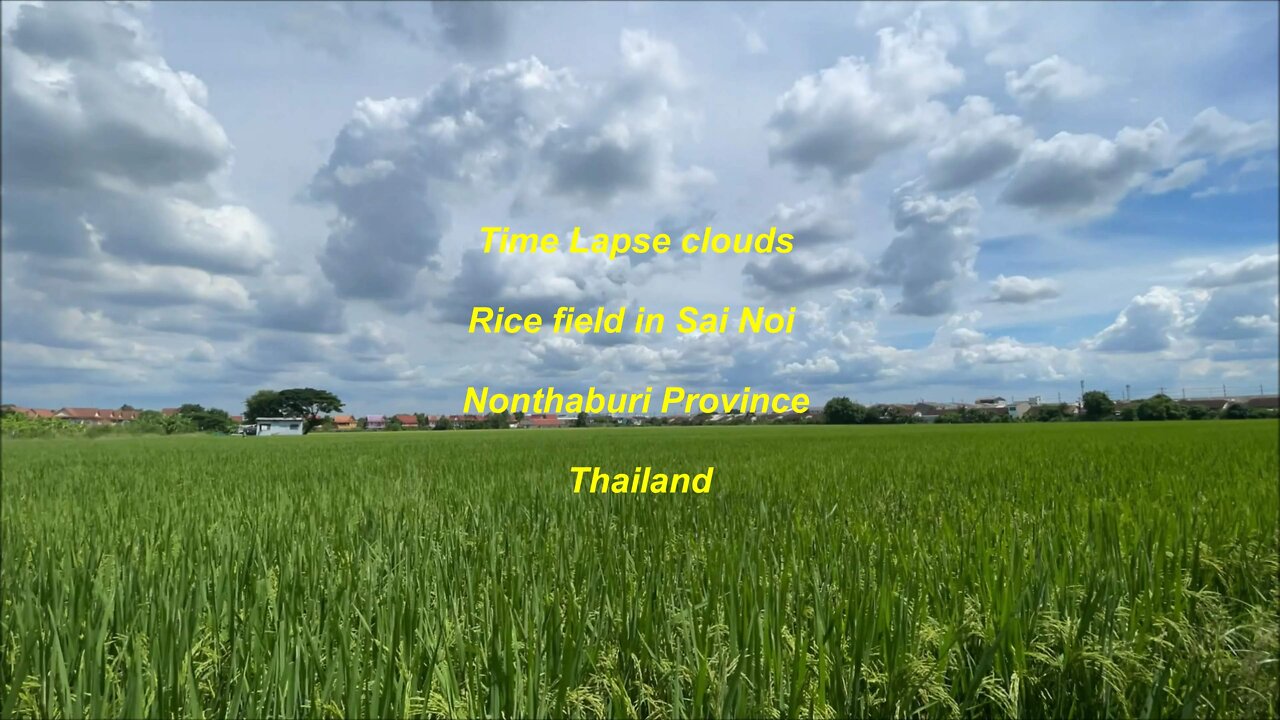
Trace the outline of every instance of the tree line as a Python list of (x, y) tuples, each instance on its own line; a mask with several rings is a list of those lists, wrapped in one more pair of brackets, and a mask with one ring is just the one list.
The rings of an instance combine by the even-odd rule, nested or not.
[[(1066, 402), (1033, 406), (1023, 417), (1015, 419), (1004, 413), (994, 413), (987, 409), (972, 407), (963, 407), (940, 414), (934, 422), (944, 424), (1080, 421), (1145, 421), (1274, 418), (1277, 414), (1275, 409), (1254, 408), (1238, 403), (1231, 403), (1218, 411), (1196, 404), (1178, 402), (1164, 394), (1157, 394), (1140, 402), (1117, 409), (1117, 405), (1105, 391), (1091, 390), (1083, 394), (1081, 411), (1074, 413)], [(921, 420), (895, 406), (882, 405), (864, 406), (844, 396), (830, 398), (824, 406), (821, 419), (828, 424), (889, 424), (917, 422)]]

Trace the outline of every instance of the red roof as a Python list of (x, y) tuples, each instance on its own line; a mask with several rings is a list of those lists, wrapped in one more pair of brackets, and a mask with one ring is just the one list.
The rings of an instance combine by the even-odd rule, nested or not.
[(338, 415), (333, 417), (334, 425), (352, 425), (356, 423), (356, 419), (351, 415)]
[(38, 415), (36, 417), (47, 417), (58, 416), (66, 419), (88, 421), (92, 420), (99, 421), (113, 421), (118, 422), (136, 420), (140, 413), (136, 410), (120, 410), (89, 408), (62, 408), (56, 413), (52, 413), (48, 416)]
[(525, 417), (529, 424), (535, 427), (559, 427), (560, 423), (559, 419), (556, 415), (548, 414), (533, 414)]
[(394, 416), (395, 419), (400, 422), (402, 426), (417, 426), (417, 419), (415, 415), (403, 414), (399, 414)]

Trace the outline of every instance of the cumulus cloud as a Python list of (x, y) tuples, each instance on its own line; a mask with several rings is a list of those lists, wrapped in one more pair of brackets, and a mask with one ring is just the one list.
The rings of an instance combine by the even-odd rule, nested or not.
[(847, 203), (837, 197), (812, 197), (791, 205), (780, 203), (767, 219), (765, 225), (776, 226), (780, 232), (788, 232), (794, 235), (795, 247), (808, 248), (852, 242), (855, 232)]
[(1047, 278), (1035, 279), (1024, 276), (1006, 276), (1002, 274), (995, 279), (991, 284), (993, 302), (1005, 303), (1024, 304), (1057, 297), (1061, 294), (1061, 286), (1057, 281)]
[(843, 57), (833, 66), (801, 78), (779, 98), (768, 123), (770, 163), (788, 163), (804, 174), (823, 170), (838, 182), (868, 170), (881, 156), (906, 147), (938, 126), (948, 116), (944, 105), (930, 98), (957, 86), (963, 79), (963, 71), (946, 61), (947, 37), (934, 31), (913, 28), (903, 35), (888, 27), (878, 32), (879, 52), (874, 64), (858, 57)]
[(1112, 141), (1096, 135), (1061, 132), (1046, 140), (1035, 140), (1024, 152), (1009, 183), (999, 197), (1003, 202), (1048, 216), (1085, 218), (1094, 218), (1110, 214), (1129, 191), (1145, 182), (1149, 173), (1163, 166), (1168, 159), (1169, 131), (1163, 120), (1156, 120), (1143, 129), (1124, 127)]
[(1092, 96), (1105, 86), (1105, 82), (1082, 68), (1057, 55), (1053, 55), (1030, 66), (1021, 74), (1009, 70), (1005, 76), (1005, 87), (1009, 95), (1025, 105), (1034, 106), (1050, 102), (1078, 100)]
[[(228, 337), (262, 321), (252, 294), (256, 283), (273, 281), (275, 250), (271, 230), (252, 210), (226, 200), (219, 189), (231, 163), (232, 147), (224, 130), (207, 109), (209, 91), (198, 77), (170, 67), (143, 22), (144, 9), (128, 4), (58, 3), (20, 6), (6, 21), (3, 84), (3, 245), (5, 266), (14, 271), (13, 282), (6, 282), (5, 308), (27, 314), (36, 305), (59, 305), (64, 313), (98, 313), (114, 322), (113, 335), (137, 338), (153, 331)], [(101, 325), (84, 331), (107, 332)]]
[(1157, 285), (1144, 294), (1136, 297), (1121, 311), (1114, 322), (1087, 342), (1085, 347), (1104, 352), (1117, 352), (1138, 353), (1159, 351), (1169, 348), (1173, 342), (1173, 335), (1184, 322), (1184, 309), (1182, 299), (1175, 291)]
[(77, 256), (98, 250), (141, 263), (184, 266), (213, 272), (258, 273), (272, 257), (271, 239), (264, 225), (246, 208), (219, 201), (210, 179), (229, 165), (231, 146), (221, 126), (206, 109), (207, 91), (197, 77), (171, 69), (158, 53), (133, 9), (122, 5), (56, 3), (20, 7), (3, 48), (3, 158), (5, 221), (4, 243), (7, 250), (50, 255)]
[(1255, 253), (1234, 263), (1212, 263), (1204, 270), (1197, 273), (1189, 280), (1188, 284), (1195, 287), (1211, 288), (1250, 283), (1266, 280), (1275, 280), (1280, 272), (1280, 254), (1263, 255)]
[(1213, 291), (1191, 325), (1191, 335), (1216, 340), (1242, 340), (1276, 335), (1278, 313), (1276, 287), (1273, 283), (1268, 292), (1257, 287), (1223, 287)]
[(553, 71), (534, 58), (478, 72), (462, 66), (423, 98), (366, 99), (357, 104), (352, 118), (341, 131), (326, 165), (317, 172), (310, 185), (310, 198), (332, 206), (338, 212), (318, 262), (340, 297), (376, 300), (390, 309), (403, 310), (415, 296), (419, 272), (434, 263), (448, 220), (437, 184), (482, 185), (496, 176), (517, 175), (525, 151), (549, 132), (559, 110), (561, 93), (573, 93), (574, 82), (566, 71)]
[(867, 271), (868, 265), (861, 255), (851, 250), (843, 248), (835, 251), (819, 252), (798, 249), (786, 255), (773, 255), (748, 261), (743, 270), (748, 286), (758, 288), (767, 293), (782, 295), (791, 295), (834, 285), (850, 283)]
[(953, 120), (951, 134), (945, 141), (928, 152), (928, 184), (931, 189), (945, 191), (960, 189), (989, 178), (1015, 163), (1024, 149), (1034, 138), (1034, 134), (1017, 116), (996, 114), (994, 107), (988, 99), (980, 96), (971, 96), (966, 98)]
[(913, 183), (896, 189), (893, 200), (894, 225), (898, 233), (879, 260), (876, 276), (880, 282), (900, 285), (902, 294), (901, 300), (894, 308), (896, 312), (912, 315), (936, 315), (950, 311), (954, 305), (954, 292), (958, 282), (971, 276), (977, 250), (974, 243), (976, 232), (974, 225), (980, 206), (975, 197), (966, 194), (944, 199), (932, 194), (921, 193)]
[(676, 46), (645, 31), (625, 30), (620, 34), (619, 49), (622, 63), (617, 78), (601, 87), (591, 88), (592, 101), (585, 105), (572, 124), (562, 122), (545, 140), (538, 152), (544, 167), (544, 188), (552, 194), (596, 206), (606, 206), (625, 195), (645, 194), (668, 200), (698, 193), (714, 182), (714, 175), (702, 167), (678, 167), (673, 158), (675, 136), (680, 126), (691, 119), (677, 109), (674, 101), (689, 85)]
[(314, 175), (309, 195), (338, 212), (318, 262), (340, 297), (373, 300), (392, 311), (410, 310), (431, 293), (419, 285), (421, 271), (437, 266), (441, 240), (450, 225), (443, 198), (460, 190), (517, 186), (517, 205), (552, 195), (603, 206), (630, 192), (650, 199), (692, 197), (714, 179), (705, 169), (676, 167), (672, 132), (678, 118), (666, 95), (681, 84), (678, 55), (672, 45), (640, 32), (625, 32), (621, 37), (622, 79), (610, 86), (582, 85), (566, 70), (552, 70), (534, 57), (481, 71), (460, 67), (424, 97), (361, 101), (337, 140), (328, 162)]
[(473, 306), (505, 307), (508, 312), (539, 313), (548, 319), (561, 305), (589, 309), (623, 297), (621, 266), (611, 266), (607, 258), (599, 255), (575, 255), (560, 253), (540, 256), (535, 263), (523, 255), (487, 254), (473, 248), (463, 253), (459, 272), (450, 279), (436, 302), (444, 320), (460, 324), (469, 324)]

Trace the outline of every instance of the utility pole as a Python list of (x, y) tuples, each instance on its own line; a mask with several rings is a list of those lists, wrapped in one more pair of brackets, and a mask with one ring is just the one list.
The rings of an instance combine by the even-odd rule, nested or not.
[(1084, 387), (1084, 381), (1082, 378), (1080, 381), (1080, 407), (1083, 407), (1083, 396), (1085, 392)]
[(1127, 382), (1125, 385), (1125, 400), (1128, 401), (1130, 400), (1130, 386)]
[(1187, 399), (1185, 386), (1183, 389), (1182, 387), (1182, 399), (1185, 400)]
[(1226, 399), (1227, 397), (1227, 389), (1225, 384), (1223, 384), (1223, 398)]

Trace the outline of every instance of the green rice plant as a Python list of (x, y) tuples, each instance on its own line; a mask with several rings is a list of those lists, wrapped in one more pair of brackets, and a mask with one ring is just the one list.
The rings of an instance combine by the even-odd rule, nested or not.
[[(773, 427), (326, 435), (291, 438), (142, 437), (105, 440), (5, 440), (0, 533), (0, 717), (656, 717), (1275, 717), (1280, 679), (1276, 421), (1225, 424)], [(574, 495), (569, 467), (586, 463), (625, 473), (639, 466), (681, 471), (717, 468), (707, 495)]]

